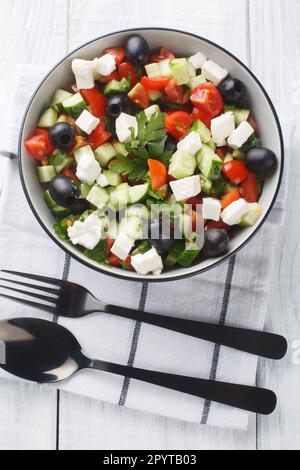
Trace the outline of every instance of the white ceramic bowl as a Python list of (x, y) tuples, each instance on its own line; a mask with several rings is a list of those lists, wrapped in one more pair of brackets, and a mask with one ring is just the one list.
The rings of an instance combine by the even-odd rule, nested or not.
[[(173, 280), (197, 274), (215, 266), (237, 252), (255, 234), (265, 221), (275, 201), (279, 188), (282, 175), (284, 154), (282, 133), (276, 112), (270, 99), (260, 82), (242, 62), (226, 50), (208, 40), (186, 32), (161, 28), (138, 28), (109, 34), (89, 42), (68, 55), (53, 68), (41, 83), (31, 99), (25, 114), (20, 133), (19, 148), (19, 164), (21, 180), (27, 200), (35, 216), (43, 228), (56, 243), (73, 257), (90, 268), (106, 274), (125, 279), (136, 281), (164, 281)], [(233, 77), (241, 79), (246, 86), (249, 105), (257, 119), (262, 140), (264, 146), (273, 150), (277, 156), (279, 164), (275, 173), (268, 177), (260, 201), (264, 214), (255, 226), (241, 230), (231, 239), (230, 252), (223, 256), (202, 261), (188, 268), (177, 268), (169, 272), (165, 272), (158, 276), (148, 276), (142, 277), (134, 272), (130, 272), (117, 268), (109, 268), (98, 264), (88, 259), (76, 248), (58, 238), (53, 229), (54, 218), (43, 199), (43, 192), (36, 175), (36, 162), (28, 156), (23, 144), (24, 140), (36, 126), (38, 117), (43, 109), (47, 106), (52, 95), (56, 89), (70, 86), (74, 80), (71, 69), (71, 63), (73, 58), (93, 59), (105, 48), (123, 46), (127, 37), (133, 33), (141, 34), (149, 43), (152, 50), (164, 46), (175, 52), (177, 56), (188, 56), (200, 51), (227, 69)]]

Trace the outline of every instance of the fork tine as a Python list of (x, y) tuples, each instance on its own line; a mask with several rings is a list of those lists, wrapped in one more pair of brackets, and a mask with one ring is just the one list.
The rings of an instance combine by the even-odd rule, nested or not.
[(10, 291), (20, 293), (26, 295), (30, 297), (36, 298), (50, 303), (55, 304), (58, 299), (57, 297), (51, 297), (36, 293), (30, 292), (24, 290), (6, 286), (0, 285), (0, 288), (3, 288)]
[(18, 303), (24, 304), (40, 310), (43, 310), (49, 313), (53, 314), (57, 313), (57, 309), (48, 305), (45, 305), (34, 302), (27, 300), (18, 298), (8, 295), (0, 293), (0, 295), (1, 297), (9, 299)]
[(0, 271), (6, 273), (10, 274), (31, 279), (50, 284), (61, 286), (63, 285), (64, 281), (63, 281), (59, 279), (49, 277), (37, 275), (21, 272), (13, 271), (5, 269)]
[(19, 285), (30, 288), (43, 291), (44, 292), (55, 294), (57, 294), (59, 293), (59, 289), (52, 288), (44, 286), (33, 284), (23, 282), (5, 278), (1, 278), (0, 276), (0, 280), (3, 281)]

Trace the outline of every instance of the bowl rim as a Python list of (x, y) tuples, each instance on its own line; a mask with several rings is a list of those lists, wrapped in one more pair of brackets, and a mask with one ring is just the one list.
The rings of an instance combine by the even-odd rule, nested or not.
[[(247, 245), (257, 233), (266, 221), (273, 207), (279, 192), (283, 176), (285, 156), (283, 134), (279, 118), (272, 101), (269, 95), (260, 81), (250, 69), (250, 68), (232, 53), (215, 42), (196, 34), (175, 28), (160, 27), (156, 26), (138, 27), (136, 27), (114, 31), (90, 40), (71, 51), (55, 64), (43, 78), (33, 93), (30, 99), (23, 116), (19, 132), (18, 153), (18, 161), (19, 173), (24, 193), (28, 203), (35, 217), (43, 229), (60, 248), (72, 258), (89, 268), (97, 272), (123, 280), (138, 282), (170, 282), (198, 275), (218, 266), (235, 255)], [(26, 185), (22, 167), (22, 149), (23, 143), (22, 139), (24, 127), (30, 107), (38, 91), (50, 76), (55, 69), (76, 52), (89, 45), (99, 40), (122, 33), (130, 33), (143, 31), (166, 31), (178, 33), (193, 37), (213, 46), (233, 59), (248, 73), (260, 88), (269, 105), (274, 117), (279, 137), (280, 145), (281, 158), (277, 185), (271, 202), (264, 216), (260, 221), (254, 231), (239, 245), (235, 249), (219, 259), (217, 259), (209, 266), (196, 269), (192, 272), (185, 273), (178, 275), (174, 274), (167, 277), (153, 276), (153, 278), (140, 276), (136, 272), (136, 276), (132, 277), (126, 275), (126, 270), (121, 274), (115, 272), (112, 267), (111, 273), (107, 270), (102, 269), (101, 265), (96, 267), (67, 248), (58, 239), (48, 228), (41, 219), (31, 199)]]

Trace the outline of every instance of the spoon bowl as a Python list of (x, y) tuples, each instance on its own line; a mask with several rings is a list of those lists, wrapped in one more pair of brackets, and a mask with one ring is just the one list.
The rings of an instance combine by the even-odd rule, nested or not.
[(135, 368), (103, 361), (89, 359), (82, 351), (80, 344), (70, 331), (58, 324), (41, 319), (29, 318), (18, 318), (0, 322), (0, 340), (5, 346), (5, 363), (0, 366), (7, 372), (26, 380), (41, 383), (57, 383), (70, 378), (81, 369), (95, 369), (127, 377), (167, 388), (208, 400), (217, 402), (256, 413), (269, 414), (273, 412), (277, 402), (276, 395), (270, 390), (222, 382), (218, 382), (194, 377), (188, 377), (149, 370)]

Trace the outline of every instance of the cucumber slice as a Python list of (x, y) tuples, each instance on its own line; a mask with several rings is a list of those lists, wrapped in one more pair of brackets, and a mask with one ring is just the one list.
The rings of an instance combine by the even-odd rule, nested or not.
[(122, 233), (124, 233), (131, 237), (135, 240), (139, 240), (143, 239), (143, 226), (142, 219), (138, 217), (134, 216), (130, 217), (126, 217), (122, 219), (120, 223), (119, 230)]
[(113, 144), (114, 147), (118, 155), (119, 154), (126, 156), (128, 155), (128, 151), (127, 151), (125, 146), (124, 144), (120, 142), (117, 142)]
[(146, 198), (149, 187), (148, 183), (143, 184), (130, 187), (129, 188), (129, 193), (130, 203), (133, 204), (138, 203), (142, 201)]
[(57, 89), (54, 94), (51, 101), (50, 107), (54, 108), (57, 111), (63, 112), (63, 109), (62, 102), (67, 99), (74, 95), (71, 95), (73, 94), (69, 92), (61, 89)]
[(104, 170), (103, 173), (107, 179), (108, 182), (110, 186), (117, 186), (121, 184), (122, 182), (122, 176), (109, 170)]
[(39, 119), (38, 123), (38, 127), (43, 128), (49, 128), (53, 126), (57, 121), (57, 116), (58, 118), (57, 112), (53, 108), (49, 108), (43, 112)]
[(151, 78), (156, 78), (161, 77), (162, 74), (161, 73), (160, 64), (158, 63), (152, 63), (144, 66), (148, 77)]
[(173, 76), (170, 68), (170, 59), (163, 59), (163, 60), (159, 62), (160, 72), (161, 76), (169, 78), (173, 78), (171, 77)]
[(201, 74), (202, 75), (195, 76), (191, 78), (188, 84), (187, 84), (191, 91), (195, 88), (200, 84), (205, 83), (206, 81), (205, 77)]
[(160, 112), (160, 107), (157, 105), (155, 104), (145, 109), (144, 112), (148, 121), (150, 121), (150, 119), (152, 115)]
[(234, 150), (232, 154), (233, 158), (236, 159), (244, 161), (245, 160), (245, 156), (246, 156), (244, 152), (243, 152), (239, 149), (235, 150)]
[(237, 108), (233, 106), (228, 105), (224, 105), (224, 112), (232, 112), (234, 116), (236, 126), (238, 126), (243, 122), (248, 120), (250, 114), (250, 110), (247, 109)]
[(40, 182), (43, 183), (47, 183), (51, 181), (55, 178), (56, 174), (55, 168), (51, 165), (47, 165), (49, 166), (41, 166), (37, 167), (37, 174)]
[(49, 163), (53, 166), (54, 166), (56, 173), (59, 174), (64, 168), (68, 168), (74, 163), (74, 159), (63, 152), (59, 150), (56, 150), (49, 158)]
[(107, 96), (111, 94), (120, 93), (126, 93), (129, 91), (130, 87), (130, 81), (123, 77), (121, 81), (113, 80), (106, 85), (104, 89), (104, 95)]
[(116, 220), (111, 220), (113, 221), (110, 221), (109, 225), (106, 231), (107, 234), (109, 238), (116, 239), (118, 235), (119, 231), (119, 225)]
[(70, 208), (65, 208), (57, 205), (51, 196), (49, 190), (46, 190), (44, 194), (44, 199), (47, 204), (53, 215), (59, 219), (63, 219), (69, 215), (71, 215), (72, 211)]
[(212, 187), (212, 181), (205, 177), (203, 176), (205, 175), (200, 175), (201, 188), (204, 193), (209, 194), (211, 193)]
[(135, 216), (140, 218), (141, 219), (148, 219), (148, 214), (149, 216), (148, 209), (145, 205), (141, 204), (136, 204), (131, 206), (130, 206), (126, 209), (125, 214), (128, 218), (129, 217)]
[(65, 112), (69, 115), (75, 119), (77, 119), (83, 111), (84, 110), (86, 109), (86, 105), (80, 93), (79, 92), (66, 99), (62, 102), (62, 106)]
[(127, 183), (123, 183), (118, 186), (110, 189), (110, 199), (109, 201), (113, 208), (117, 211), (118, 211), (127, 206), (130, 200), (129, 193), (129, 186)]
[(137, 247), (132, 253), (133, 256), (139, 254), (143, 254), (150, 250), (151, 249), (151, 245), (150, 244), (147, 240), (143, 240), (143, 241), (139, 243)]
[(74, 151), (74, 156), (77, 164), (79, 163), (80, 159), (84, 154), (88, 153), (94, 158), (95, 156), (93, 151), (91, 147), (89, 146), (83, 146), (85, 147), (80, 147), (80, 148)]
[(178, 259), (177, 262), (179, 265), (186, 268), (192, 265), (192, 264), (201, 252), (201, 248), (199, 248), (197, 244), (193, 241), (188, 243), (187, 244), (187, 245), (182, 253)]
[(212, 149), (207, 145), (203, 144), (202, 147), (196, 156), (198, 163), (199, 168), (201, 173), (207, 178), (211, 180), (215, 180), (219, 178), (221, 174), (222, 165), (222, 161), (220, 157), (214, 153)]
[(162, 93), (160, 91), (152, 90), (148, 90), (148, 92), (149, 98), (151, 102), (159, 100), (162, 96)]
[(101, 167), (106, 167), (109, 162), (117, 155), (117, 151), (113, 145), (109, 143), (105, 143), (97, 148), (95, 151), (95, 156), (96, 160), (100, 163)]
[(212, 138), (211, 138), (207, 144), (215, 153), (216, 147), (216, 145)]
[(249, 206), (249, 212), (243, 217), (241, 223), (240, 221), (240, 226), (245, 227), (250, 227), (255, 225), (261, 216), (262, 214), (262, 210), (258, 203), (250, 203)]
[(87, 184), (88, 183), (83, 183), (80, 185), (81, 197), (85, 199), (86, 199), (88, 195), (92, 188), (92, 186)]
[(186, 58), (177, 58), (179, 59), (174, 59), (170, 60), (169, 67), (170, 65), (170, 70), (175, 79), (177, 84), (180, 85), (188, 84), (190, 80), (190, 72)]
[(188, 70), (190, 77), (190, 79), (192, 79), (196, 77), (196, 70), (192, 64), (188, 61), (187, 62)]
[(177, 179), (186, 178), (184, 177), (192, 176), (194, 172), (197, 165), (196, 157), (192, 155), (182, 151), (176, 151), (173, 155), (170, 161), (169, 170), (170, 175)]
[(198, 133), (202, 142), (206, 144), (210, 141), (211, 137), (211, 132), (209, 128), (201, 121), (198, 118), (193, 124), (191, 127), (191, 131), (194, 131)]
[(109, 195), (106, 189), (102, 188), (97, 184), (95, 184), (90, 191), (86, 198), (87, 201), (99, 209), (102, 209), (108, 203), (109, 199)]

